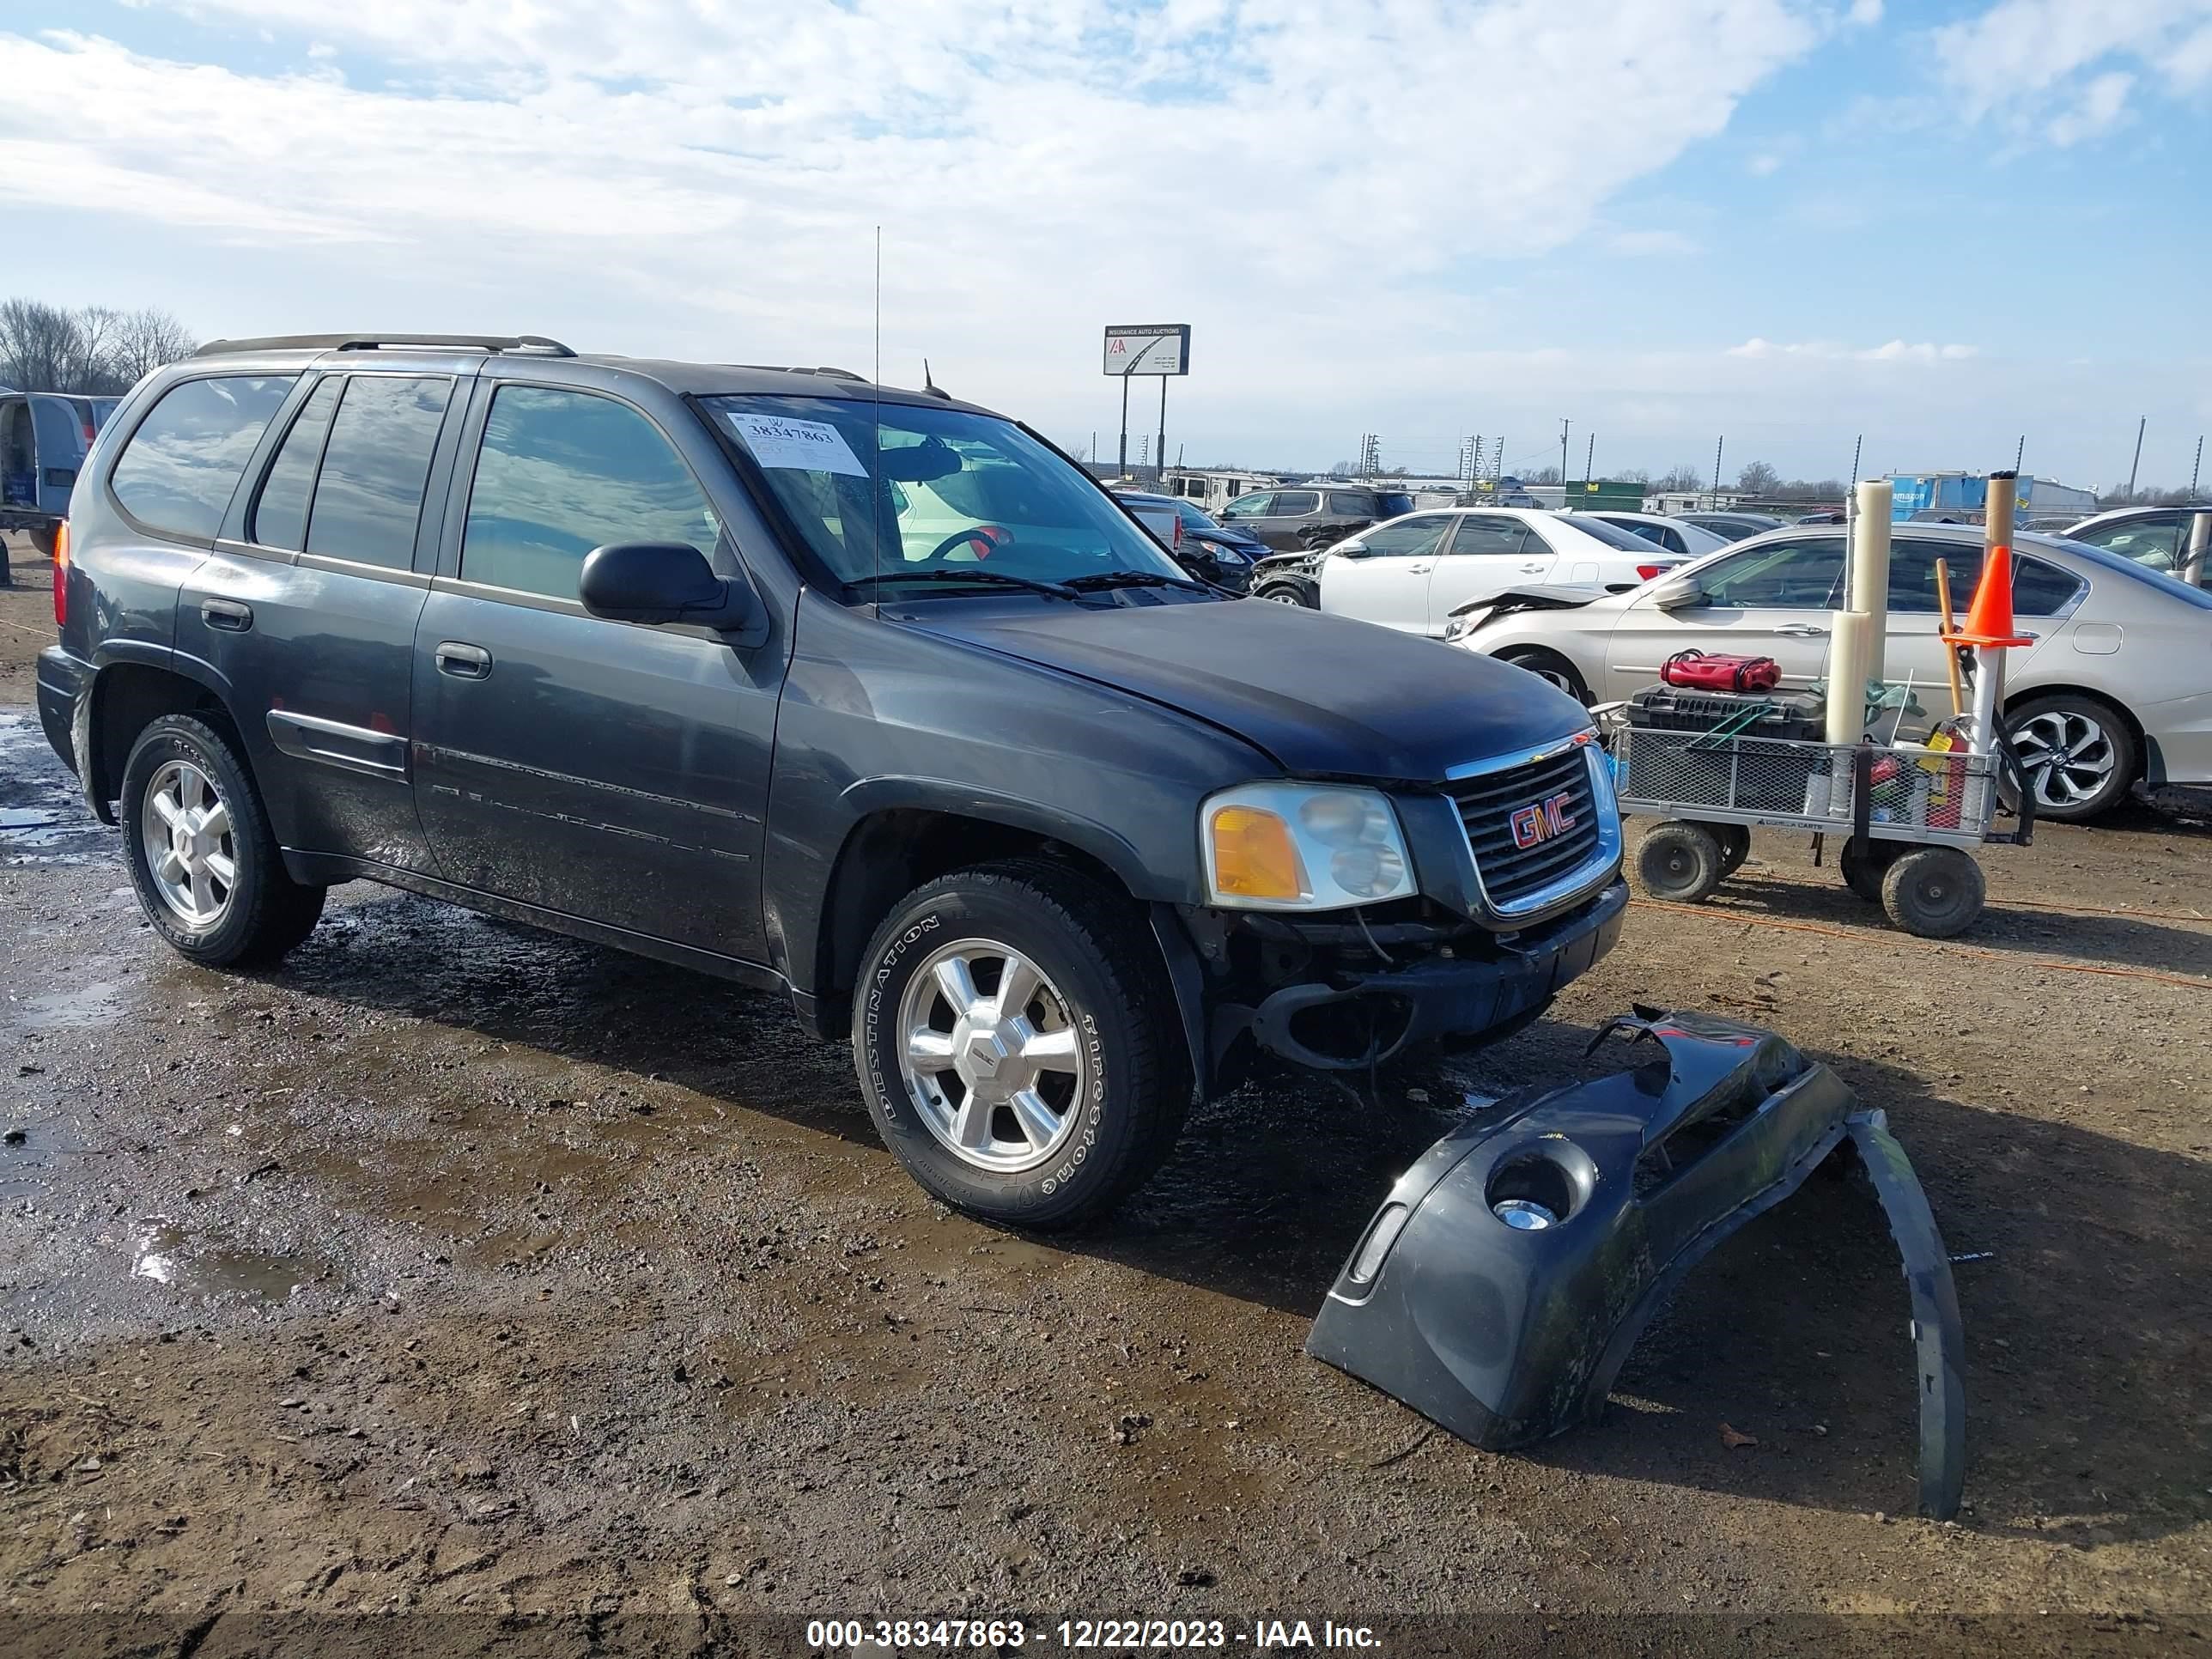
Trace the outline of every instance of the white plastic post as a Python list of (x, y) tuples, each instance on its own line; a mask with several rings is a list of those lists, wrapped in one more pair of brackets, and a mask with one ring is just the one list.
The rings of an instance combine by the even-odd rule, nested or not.
[(1864, 613), (1872, 618), (1866, 678), (1882, 679), (1886, 665), (1887, 594), (1889, 578), (1893, 487), (1887, 480), (1866, 480), (1856, 485), (1856, 511), (1849, 529), (1844, 611)]

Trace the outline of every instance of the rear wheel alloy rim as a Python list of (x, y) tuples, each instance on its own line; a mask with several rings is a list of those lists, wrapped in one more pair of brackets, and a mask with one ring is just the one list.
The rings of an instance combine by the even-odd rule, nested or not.
[(2038, 805), (2046, 809), (2077, 806), (2094, 798), (2108, 786), (2118, 760), (2112, 742), (2100, 720), (2070, 709), (2050, 709), (2035, 714), (2013, 730), (2012, 737), (2024, 770), (2030, 777)]
[(997, 1174), (1021, 1173), (1049, 1161), (1073, 1133), (1091, 1075), (1075, 1007), (1024, 954), (994, 941), (969, 938), (942, 946), (920, 966), (903, 995), (897, 1029), (902, 1081), (921, 1119), (935, 1139), (966, 1164)]
[(1294, 592), (1278, 588), (1261, 595), (1263, 599), (1273, 602), (1297, 606), (1302, 602)]
[(143, 799), (140, 839), (154, 886), (163, 902), (177, 917), (196, 929), (219, 924), (228, 909), (236, 884), (236, 854), (228, 809), (210, 776), (191, 761), (177, 760), (165, 763), (149, 781)]

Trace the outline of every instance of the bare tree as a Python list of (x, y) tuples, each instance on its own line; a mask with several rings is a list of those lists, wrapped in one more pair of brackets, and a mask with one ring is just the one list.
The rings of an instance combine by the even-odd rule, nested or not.
[(1547, 465), (1524, 476), (1524, 482), (1530, 484), (1547, 485), (1558, 485), (1563, 481), (1558, 466)]
[(184, 324), (170, 312), (153, 307), (145, 307), (117, 315), (106, 340), (104, 367), (113, 380), (120, 383), (115, 389), (125, 390), (152, 370), (191, 355), (199, 343)]
[(1695, 465), (1678, 464), (1659, 479), (1656, 486), (1660, 490), (1674, 492), (1696, 492), (1704, 487), (1704, 475)]
[(72, 309), (17, 297), (0, 303), (0, 381), (20, 390), (112, 395), (125, 392), (148, 371), (189, 354), (196, 345), (191, 335), (173, 314), (150, 307), (126, 313), (96, 306)]
[(1649, 485), (1650, 482), (1650, 474), (1647, 469), (1638, 466), (1617, 471), (1613, 476), (1619, 482)]
[(1746, 464), (1740, 471), (1737, 486), (1740, 492), (1756, 496), (1765, 496), (1772, 494), (1782, 483), (1779, 473), (1772, 465), (1761, 460), (1754, 460)]
[(84, 366), (83, 331), (76, 317), (65, 308), (21, 298), (0, 302), (0, 379), (18, 390), (70, 390), (70, 383)]

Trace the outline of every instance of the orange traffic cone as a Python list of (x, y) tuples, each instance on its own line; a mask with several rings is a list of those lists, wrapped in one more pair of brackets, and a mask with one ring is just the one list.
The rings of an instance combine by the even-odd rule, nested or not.
[(1941, 635), (1948, 645), (1981, 647), (2021, 647), (2033, 644), (2033, 639), (2018, 634), (2014, 619), (2013, 586), (2010, 547), (2001, 544), (1989, 548), (1962, 629)]

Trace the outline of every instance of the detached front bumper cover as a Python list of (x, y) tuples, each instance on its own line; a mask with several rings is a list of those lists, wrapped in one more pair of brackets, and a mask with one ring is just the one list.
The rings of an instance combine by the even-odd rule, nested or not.
[(1958, 1512), (1964, 1481), (1963, 1334), (1948, 1255), (1919, 1182), (1881, 1111), (1862, 1108), (1843, 1080), (1771, 1033), (1732, 1021), (1643, 1009), (1607, 1024), (1591, 1047), (1618, 1031), (1660, 1048), (1646, 1065), (1581, 1085), (1514, 1097), (1438, 1141), (1398, 1181), (1340, 1273), (1308, 1340), (1308, 1352), (1389, 1393), (1474, 1445), (1499, 1450), (1544, 1439), (1597, 1416), (1637, 1337), (1684, 1274), (1737, 1229), (1789, 1196), (1847, 1138), (1858, 1150), (1903, 1259), (1911, 1307), (1920, 1419), (1920, 1504), (1939, 1520)]

